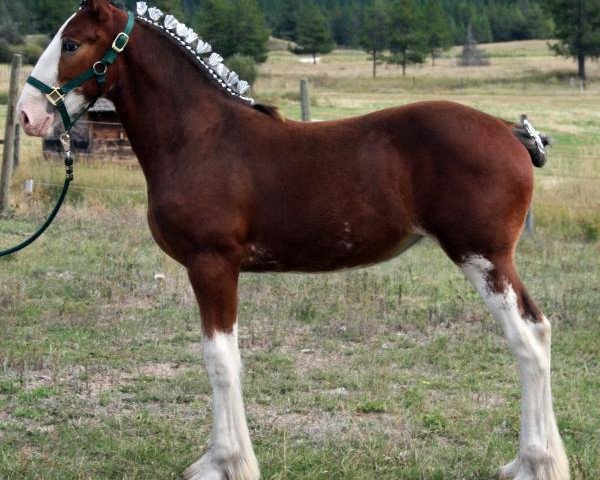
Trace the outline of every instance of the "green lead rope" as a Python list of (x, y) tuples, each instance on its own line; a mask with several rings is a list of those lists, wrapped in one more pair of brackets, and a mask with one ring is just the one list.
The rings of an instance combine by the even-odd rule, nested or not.
[(58, 213), (66, 197), (71, 179), (66, 177), (63, 189), (55, 207), (43, 225), (29, 238), (20, 244), (4, 251), (0, 251), (0, 258), (2, 257), (11, 255), (27, 247), (40, 237), (48, 228)]
[[(70, 139), (69, 132), (65, 132), (60, 137), (61, 142), (65, 151), (65, 157), (64, 161), (66, 169), (66, 176), (62, 190), (58, 200), (54, 208), (44, 223), (34, 234), (24, 241), (16, 246), (0, 252), (0, 258), (11, 255), (26, 248), (39, 238), (49, 227), (54, 220), (61, 208), (67, 195), (70, 184), (74, 180), (73, 173), (74, 158), (70, 150)], [(96, 103), (98, 96), (75, 120), (75, 122)], [(75, 125), (72, 123), (71, 128)]]
[[(74, 158), (71, 152), (70, 132), (78, 120), (92, 108), (100, 97), (105, 84), (108, 67), (114, 63), (117, 57), (125, 48), (128, 43), (130, 34), (133, 29), (135, 18), (133, 13), (129, 12), (126, 26), (123, 32), (118, 34), (109, 50), (100, 61), (96, 62), (93, 67), (61, 87), (51, 87), (31, 76), (27, 79), (27, 83), (42, 92), (50, 103), (59, 110), (65, 131), (60, 138), (65, 154), (66, 176), (62, 191), (54, 208), (42, 226), (28, 239), (16, 246), (0, 252), (0, 258), (13, 254), (29, 246), (47, 230), (57, 215), (65, 200), (70, 184), (73, 180), (73, 172)], [(99, 93), (88, 106), (73, 119), (70, 117), (64, 101), (67, 94), (71, 91), (95, 77), (99, 88)]]

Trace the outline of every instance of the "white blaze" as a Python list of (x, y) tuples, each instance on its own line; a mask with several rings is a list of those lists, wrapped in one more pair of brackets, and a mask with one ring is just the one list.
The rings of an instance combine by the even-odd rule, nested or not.
[[(73, 14), (60, 29), (40, 58), (33, 70), (31, 75), (42, 82), (51, 87), (61, 86), (58, 83), (58, 75), (59, 65), (62, 49), (62, 41), (63, 31), (76, 14)], [(31, 130), (40, 130), (47, 122), (52, 120), (52, 114), (48, 114), (48, 101), (44, 94), (37, 89), (27, 83), (23, 89), (18, 105), (18, 113), (26, 112), (33, 129), (28, 129), (28, 133), (32, 133)], [(86, 102), (83, 96), (75, 92), (72, 92), (67, 95), (65, 103), (69, 112), (72, 114), (82, 108)], [(60, 118), (56, 114), (54, 118)], [(46, 125), (45, 131), (50, 125)]]

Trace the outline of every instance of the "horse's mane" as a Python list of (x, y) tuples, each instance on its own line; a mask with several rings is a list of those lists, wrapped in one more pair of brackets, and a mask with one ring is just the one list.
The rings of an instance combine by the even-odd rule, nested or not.
[(279, 110), (279, 108), (275, 106), (267, 105), (258, 103), (252, 104), (252, 108), (273, 118), (280, 121), (285, 121)]
[[(136, 17), (146, 24), (153, 26), (168, 39), (175, 43), (211, 82), (229, 95), (232, 99), (248, 106), (275, 119), (282, 120), (280, 113), (276, 107), (258, 104), (252, 98), (244, 96), (250, 88), (249, 83), (239, 78), (237, 74), (223, 64), (223, 58), (212, 50), (211, 46), (200, 38), (193, 30), (177, 20), (174, 16), (166, 14), (154, 7), (150, 7), (144, 2), (137, 2), (136, 9)], [(111, 1), (115, 7), (122, 9), (122, 7)]]

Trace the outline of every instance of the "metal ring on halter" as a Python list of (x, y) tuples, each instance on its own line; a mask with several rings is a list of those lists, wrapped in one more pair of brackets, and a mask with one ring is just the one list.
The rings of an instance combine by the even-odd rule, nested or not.
[(97, 76), (102, 76), (106, 74), (107, 73), (108, 65), (102, 61), (99, 61), (94, 64), (92, 68), (94, 72)]

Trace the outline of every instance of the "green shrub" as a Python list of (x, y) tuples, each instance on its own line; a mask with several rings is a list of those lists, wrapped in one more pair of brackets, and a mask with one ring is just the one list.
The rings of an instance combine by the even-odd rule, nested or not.
[(360, 413), (366, 414), (381, 413), (386, 413), (387, 409), (386, 405), (380, 401), (366, 401), (359, 403), (356, 407), (356, 411)]
[(51, 40), (47, 35), (39, 34), (35, 34), (37, 35), (29, 35), (28, 34), (26, 43), (31, 44), (33, 44), (38, 46), (45, 50), (48, 46)]
[(256, 80), (258, 76), (258, 69), (256, 61), (252, 57), (236, 54), (229, 58), (229, 59), (226, 63), (229, 68), (237, 73), (241, 79), (253, 84)]
[(6, 40), (10, 44), (14, 45), (19, 44), (23, 42), (23, 38), (20, 34), (16, 24), (9, 20), (5, 20), (0, 26), (0, 38)]
[(23, 61), (25, 64), (34, 65), (36, 64), (42, 54), (44, 50), (42, 47), (36, 44), (28, 44), (22, 49)]
[(6, 40), (2, 38), (0, 38), (0, 63), (10, 63), (12, 59), (13, 54), (12, 50), (10, 46)]

